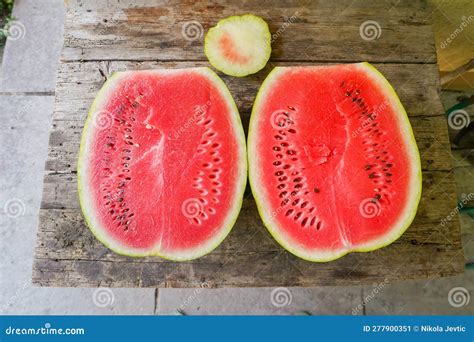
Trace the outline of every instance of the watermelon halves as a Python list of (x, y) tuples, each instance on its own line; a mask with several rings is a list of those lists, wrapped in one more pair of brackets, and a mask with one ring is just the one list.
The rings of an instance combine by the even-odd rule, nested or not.
[(268, 76), (258, 93), (251, 116), (248, 141), (248, 152), (251, 187), (261, 216), (268, 230), (283, 247), (301, 258), (313, 261), (329, 261), (340, 257), (351, 251), (368, 251), (382, 247), (396, 240), (407, 228), (414, 218), (421, 195), (421, 173), (420, 158), (409, 121), (402, 105), (389, 83), (377, 70), (367, 63), (317, 67), (277, 67)]
[(238, 111), (230, 93), (220, 78), (207, 68), (121, 72), (110, 77), (95, 99), (84, 128), (78, 166), (78, 183), (81, 206), (88, 225), (96, 237), (115, 252), (133, 256), (157, 255), (174, 260), (187, 260), (199, 257), (211, 251), (224, 239), (231, 229), (239, 213), (245, 188), (247, 172), (245, 139)]

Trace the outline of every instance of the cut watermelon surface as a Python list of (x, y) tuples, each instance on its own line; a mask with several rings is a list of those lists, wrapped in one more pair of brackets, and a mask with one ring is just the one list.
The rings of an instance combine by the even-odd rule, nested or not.
[(251, 187), (261, 216), (268, 230), (283, 247), (303, 259), (320, 262), (333, 260), (353, 251), (370, 251), (384, 246), (394, 241), (408, 228), (415, 216), (421, 193), (421, 170), (419, 154), (407, 115), (395, 92), (386, 79), (368, 63), (316, 67), (277, 67), (270, 73), (258, 93), (251, 116), (248, 141), (249, 170)]
[(78, 183), (80, 202), (87, 224), (96, 237), (115, 252), (133, 256), (157, 255), (172, 260), (188, 260), (202, 256), (218, 246), (230, 231), (239, 213), (246, 182), (246, 159), (245, 139), (237, 108), (227, 88), (220, 78), (207, 68), (137, 71), (115, 73), (101, 89), (92, 106), (84, 128), (78, 165)]
[(267, 24), (262, 18), (249, 14), (239, 16), (233, 16), (220, 20), (216, 26), (211, 28), (206, 35), (204, 49), (205, 53), (211, 64), (217, 69), (228, 75), (240, 77), (255, 73), (263, 68), (270, 57), (271, 51), (271, 35)]

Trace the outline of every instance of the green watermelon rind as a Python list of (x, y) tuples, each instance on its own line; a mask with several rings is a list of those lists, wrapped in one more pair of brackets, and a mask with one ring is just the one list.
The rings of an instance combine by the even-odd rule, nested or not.
[[(264, 68), (271, 56), (271, 34), (268, 25), (261, 17), (250, 14), (245, 14), (238, 16), (231, 16), (220, 20), (216, 26), (210, 28), (205, 36), (204, 47), (204, 52), (210, 63), (214, 68), (224, 73), (224, 74), (236, 77), (244, 77), (255, 73)], [(219, 34), (220, 27), (225, 23), (236, 21), (241, 21), (243, 20), (250, 20), (256, 22), (264, 27), (265, 35), (263, 43), (257, 45), (263, 46), (262, 53), (262, 57), (260, 63), (257, 63), (253, 68), (238, 70), (238, 67), (233, 67), (229, 62), (222, 61), (215, 57), (211, 50), (211, 47), (214, 43), (213, 38)]]
[(239, 177), (236, 183), (232, 210), (230, 210), (224, 223), (218, 235), (201, 246), (185, 253), (181, 251), (174, 254), (164, 253), (158, 250), (132, 248), (125, 246), (104, 231), (94, 219), (94, 209), (88, 205), (85, 175), (87, 170), (83, 169), (87, 164), (85, 157), (87, 153), (88, 138), (95, 131), (91, 128), (95, 113), (99, 112), (101, 107), (113, 91), (115, 86), (119, 80), (134, 71), (116, 72), (111, 75), (99, 91), (91, 106), (85, 123), (81, 140), (77, 169), (78, 195), (81, 208), (86, 224), (97, 240), (98, 240), (108, 248), (118, 254), (133, 257), (157, 256), (164, 259), (174, 261), (187, 261), (196, 259), (210, 253), (221, 244), (231, 231), (241, 210), (247, 179), (246, 140), (238, 109), (228, 88), (220, 77), (207, 67), (184, 69), (167, 69), (145, 70), (147, 72), (165, 73), (170, 72), (198, 72), (207, 77), (219, 90), (229, 106), (230, 117), (232, 118), (235, 136), (239, 143), (239, 157), (236, 164), (239, 168)]
[(264, 196), (259, 190), (263, 188), (259, 182), (259, 177), (256, 165), (258, 156), (256, 149), (258, 138), (257, 132), (259, 108), (266, 94), (272, 87), (273, 82), (277, 81), (279, 74), (292, 67), (275, 67), (269, 74), (262, 84), (257, 94), (251, 113), (247, 143), (248, 149), (249, 181), (259, 214), (265, 226), (274, 239), (284, 248), (299, 258), (313, 262), (329, 262), (340, 258), (352, 252), (370, 252), (388, 246), (402, 236), (414, 220), (421, 197), (422, 177), (420, 156), (414, 135), (406, 112), (397, 94), (389, 82), (377, 69), (367, 62), (356, 64), (361, 68), (386, 91), (386, 98), (392, 100), (392, 104), (397, 110), (400, 127), (404, 128), (407, 140), (407, 146), (412, 159), (412, 186), (411, 197), (407, 202), (407, 206), (405, 210), (405, 218), (399, 222), (399, 227), (393, 229), (387, 234), (379, 238), (361, 245), (346, 249), (331, 251), (307, 251), (303, 248), (298, 248), (297, 243), (292, 244), (289, 237), (282, 236), (283, 230), (278, 231), (273, 227), (278, 225), (270, 216), (271, 209), (266, 207)]

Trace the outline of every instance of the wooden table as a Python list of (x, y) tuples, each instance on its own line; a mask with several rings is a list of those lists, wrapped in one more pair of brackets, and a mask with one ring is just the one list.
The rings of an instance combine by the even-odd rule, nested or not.
[[(456, 217), (443, 226), (440, 221), (452, 212), (457, 203), (446, 121), (438, 95), (439, 86), (434, 41), (430, 23), (431, 10), (425, 2), (413, 1), (305, 1), (215, 1), (211, 2), (175, 1), (160, 2), (131, 0), (87, 2), (69, 0), (65, 28), (64, 48), (58, 72), (55, 109), (44, 178), (44, 188), (32, 282), (41, 286), (182, 287), (198, 287), (205, 281), (211, 287), (350, 285), (418, 278), (454, 275), (463, 272), (463, 255), (460, 240), (459, 222)], [(423, 180), (423, 194), (415, 221), (402, 237), (390, 246), (371, 253), (353, 253), (333, 262), (318, 264), (301, 260), (286, 252), (271, 238), (262, 224), (249, 190), (237, 223), (230, 235), (221, 246), (209, 255), (194, 261), (175, 263), (152, 257), (137, 259), (117, 255), (107, 249), (91, 235), (82, 218), (77, 197), (76, 166), (80, 137), (87, 111), (96, 93), (110, 73), (117, 70), (184, 67), (208, 65), (203, 50), (203, 36), (198, 34), (196, 41), (184, 36), (181, 29), (187, 22), (196, 21), (206, 30), (221, 18), (242, 13), (252, 13), (262, 16), (269, 24), (274, 37), (272, 57), (266, 68), (257, 74), (244, 78), (223, 77), (237, 102), (245, 129), (256, 92), (263, 79), (275, 65), (299, 65), (369, 61), (383, 72), (396, 89), (410, 117), (422, 158)], [(361, 24), (369, 20), (376, 21), (381, 29), (379, 37), (372, 40), (362, 39), (359, 31)]]

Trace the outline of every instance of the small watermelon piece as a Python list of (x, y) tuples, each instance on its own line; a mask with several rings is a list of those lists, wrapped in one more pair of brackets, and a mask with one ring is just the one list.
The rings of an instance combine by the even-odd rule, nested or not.
[(87, 224), (95, 236), (108, 247), (117, 253), (132, 256), (143, 256), (154, 255), (177, 261), (194, 259), (208, 253), (219, 245), (230, 231), (239, 213), (245, 188), (247, 172), (245, 138), (238, 111), (231, 95), (222, 80), (208, 68), (119, 72), (110, 77), (98, 94), (92, 106), (83, 131), (78, 164), (78, 188), (81, 206)]
[(268, 230), (281, 245), (297, 256), (310, 261), (322, 262), (336, 259), (352, 251), (361, 252), (374, 250), (390, 244), (404, 232), (414, 219), (421, 194), (421, 170), (419, 153), (407, 115), (395, 92), (383, 75), (368, 63), (346, 65), (299, 67), (277, 67), (269, 75), (259, 90), (251, 116), (248, 140), (249, 174), (251, 187), (261, 216)]
[(217, 69), (228, 75), (240, 77), (255, 73), (263, 68), (266, 64), (270, 57), (271, 51), (271, 35), (267, 24), (262, 18), (249, 14), (239, 16), (233, 16), (220, 20), (216, 26), (211, 28), (206, 35), (204, 50), (209, 62)]

